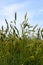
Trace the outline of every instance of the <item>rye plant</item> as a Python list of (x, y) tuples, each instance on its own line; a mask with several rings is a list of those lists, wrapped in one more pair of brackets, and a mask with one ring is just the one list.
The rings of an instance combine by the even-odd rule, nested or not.
[[(6, 28), (5, 30), (3, 25), (1, 28), (0, 33), (0, 65), (43, 65), (43, 40), (42, 41), (41, 36), (43, 38), (43, 27), (42, 29), (40, 28), (37, 29), (37, 27), (38, 25), (33, 26), (28, 23), (27, 13), (25, 14), (24, 19), (24, 20), (21, 25), (21, 29), (22, 33), (20, 38), (20, 36), (19, 31), (16, 26), (17, 17), (17, 13), (15, 11), (15, 17), (13, 23), (11, 20), (10, 26), (8, 23), (6, 19), (5, 20), (6, 24)], [(32, 37), (34, 36), (34, 38)], [(12, 25), (13, 24), (15, 25)], [(34, 35), (34, 34), (35, 34), (36, 35)]]

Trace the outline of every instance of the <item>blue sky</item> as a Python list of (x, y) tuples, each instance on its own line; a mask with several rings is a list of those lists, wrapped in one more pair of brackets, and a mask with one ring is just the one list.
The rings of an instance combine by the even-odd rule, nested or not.
[(43, 0), (0, 0), (0, 28), (3, 24), (5, 28), (6, 25), (4, 19), (5, 21), (5, 17), (8, 21), (9, 24), (10, 22), (10, 21), (14, 19), (14, 13), (17, 12), (17, 25), (18, 29), (20, 29), (20, 25), (23, 20), (24, 16), (26, 12), (28, 13), (29, 23), (33, 25), (36, 24), (40, 25), (39, 26), (39, 27), (43, 27)]

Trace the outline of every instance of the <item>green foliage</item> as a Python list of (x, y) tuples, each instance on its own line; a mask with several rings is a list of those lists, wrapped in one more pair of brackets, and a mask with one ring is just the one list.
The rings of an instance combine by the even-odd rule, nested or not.
[[(7, 26), (7, 27), (4, 31), (3, 25), (2, 28), (0, 31), (0, 65), (43, 65), (43, 40), (41, 40), (40, 35), (41, 34), (42, 39), (43, 37), (43, 33), (42, 35), (43, 29), (38, 28), (40, 29), (38, 29), (38, 33), (37, 33), (36, 37), (33, 38), (31, 35), (33, 34), (30, 35), (31, 31), (33, 33), (37, 32), (34, 30), (38, 27), (36, 26), (38, 25), (32, 26), (26, 22), (28, 21), (27, 17), (27, 12), (25, 15), (23, 23), (21, 25), (22, 29), (22, 33), (20, 38), (19, 32), (17, 28), (15, 22), (16, 24), (16, 18), (17, 20), (16, 14), (15, 12), (15, 16), (14, 25), (13, 27), (11, 23), (10, 26), (10, 30), (9, 27), (7, 20), (5, 19)], [(25, 34), (28, 33), (27, 35)], [(12, 21), (12, 23), (13, 23), (13, 22)], [(27, 27), (28, 27), (28, 28), (27, 29)], [(40, 33), (40, 34), (39, 35), (39, 33)], [(28, 36), (29, 35), (31, 36)]]

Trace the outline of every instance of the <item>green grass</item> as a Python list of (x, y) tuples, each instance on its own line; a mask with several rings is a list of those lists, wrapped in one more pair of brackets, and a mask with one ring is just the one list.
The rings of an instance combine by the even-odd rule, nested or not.
[(39, 40), (30, 40), (26, 39), (28, 40), (23, 39), (19, 40), (21, 39), (17, 39), (13, 41), (13, 42), (12, 44), (11, 40), (6, 42), (7, 41), (3, 41), (3, 43), (0, 39), (0, 65), (23, 65), (21, 64), (26, 65), (43, 65), (43, 41)]

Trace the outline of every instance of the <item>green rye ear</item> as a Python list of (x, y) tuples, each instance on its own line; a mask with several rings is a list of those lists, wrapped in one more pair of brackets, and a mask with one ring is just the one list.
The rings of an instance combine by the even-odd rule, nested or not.
[(26, 11), (25, 18), (26, 20), (27, 17), (27, 13)]
[(7, 28), (6, 28), (5, 32), (7, 35), (8, 29), (9, 31), (9, 26), (7, 20), (5, 18), (6, 25), (7, 23)]
[(37, 29), (35, 28), (39, 25), (37, 24), (36, 24), (33, 29)]
[(40, 29), (39, 27), (37, 35), (38, 39), (40, 39)]
[(17, 28), (16, 27), (15, 25), (14, 27), (18, 34), (19, 36), (19, 32)]
[(42, 39), (43, 37), (43, 29), (42, 27), (41, 33)]
[(3, 25), (2, 27), (2, 31), (4, 31)]
[(15, 20), (17, 20), (17, 13), (15, 11)]
[(15, 11), (15, 18), (14, 23), (16, 24), (17, 17), (17, 13)]
[(7, 25), (7, 29), (9, 29), (9, 26), (7, 20), (5, 18), (5, 21)]

